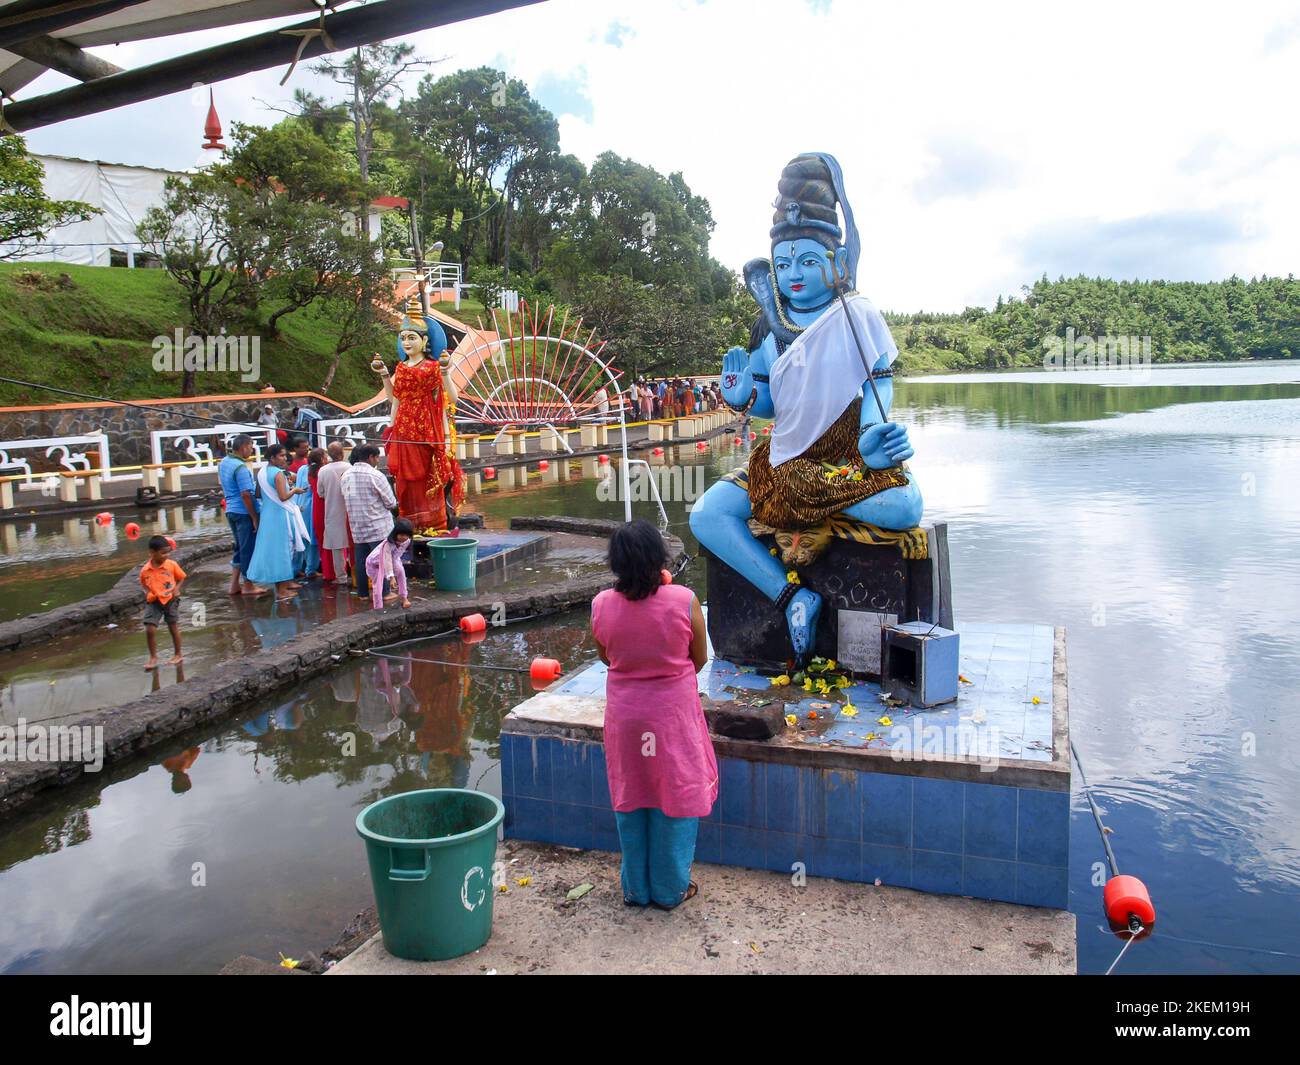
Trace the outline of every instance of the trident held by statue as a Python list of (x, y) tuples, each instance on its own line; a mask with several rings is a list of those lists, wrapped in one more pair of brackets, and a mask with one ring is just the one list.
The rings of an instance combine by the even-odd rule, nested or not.
[(830, 275), (819, 262), (818, 267), (824, 283), (836, 293), (843, 309), (875, 400), (883, 423), (889, 422), (882, 400), (872, 374), (872, 367), (869, 365), (864, 345), (859, 335), (856, 323), (847, 305), (846, 294), (850, 289), (850, 281), (846, 265), (841, 267), (833, 251), (827, 251), (826, 256), (830, 263)]

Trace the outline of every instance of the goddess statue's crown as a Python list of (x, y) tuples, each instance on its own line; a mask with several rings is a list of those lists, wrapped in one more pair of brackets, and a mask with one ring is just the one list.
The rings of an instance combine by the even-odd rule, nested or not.
[(405, 315), (402, 320), (400, 331), (412, 331), (428, 336), (428, 327), (420, 300), (416, 296), (407, 300)]

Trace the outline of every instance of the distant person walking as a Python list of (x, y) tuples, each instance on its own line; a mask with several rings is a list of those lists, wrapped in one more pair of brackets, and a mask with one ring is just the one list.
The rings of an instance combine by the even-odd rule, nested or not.
[(599, 422), (607, 422), (610, 407), (609, 394), (607, 388), (602, 384), (595, 394), (594, 399)]
[(287, 471), (288, 455), (283, 445), (275, 444), (266, 449), (267, 462), (257, 474), (262, 504), (257, 540), (248, 573), (250, 579), (260, 584), (276, 586), (277, 599), (288, 599), (300, 587), (294, 580), (294, 555), (305, 548), (308, 539), (301, 512), (294, 499), (309, 489), (292, 487)]
[(364, 599), (369, 593), (366, 563), (372, 551), (387, 538), (395, 524), (391, 511), (397, 507), (397, 500), (387, 479), (378, 469), (379, 449), (372, 445), (363, 445), (353, 450), (351, 467), (342, 478), (342, 490), (353, 540), (352, 563), (356, 594)]
[(179, 664), (183, 661), (179, 623), (180, 590), (187, 574), (176, 562), (170, 559), (171, 545), (166, 537), (157, 534), (148, 541), (150, 558), (141, 568), (139, 580), (146, 593), (146, 604), (142, 620), (150, 657), (143, 668), (151, 671), (158, 667), (156, 629), (161, 622), (166, 624), (172, 637), (174, 653), (167, 665)]
[(622, 852), (622, 886), (625, 904), (671, 909), (698, 893), (689, 877), (700, 818), (709, 815), (719, 792), (718, 766), (697, 691), (697, 674), (707, 660), (706, 626), (698, 600), (687, 586), (661, 583), (668, 556), (662, 536), (652, 524), (639, 518), (616, 529), (609, 543), (609, 564), (616, 577), (615, 587), (598, 593), (592, 604), (592, 629), (600, 659), (608, 665), (604, 737), (608, 781)]
[(247, 462), (254, 452), (253, 439), (247, 434), (239, 434), (233, 438), (228, 452), (219, 465), (218, 476), (224, 499), (226, 517), (234, 540), (234, 550), (231, 563), (232, 568), (229, 594), (256, 596), (267, 594), (248, 579), (246, 570), (253, 557), (258, 519), (254, 479)]
[(327, 446), (326, 453), (329, 461), (320, 470), (317, 476), (317, 496), (321, 506), (323, 527), (319, 543), (322, 557), (322, 575), (326, 583), (346, 581), (348, 573), (347, 558), (352, 545), (341, 483), (342, 476), (352, 467), (344, 459), (344, 448), (340, 442), (334, 441)]

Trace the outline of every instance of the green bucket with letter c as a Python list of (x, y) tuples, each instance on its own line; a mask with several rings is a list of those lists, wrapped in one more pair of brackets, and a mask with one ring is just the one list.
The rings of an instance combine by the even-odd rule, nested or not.
[(427, 789), (391, 796), (366, 807), (356, 818), (356, 829), (365, 842), (384, 947), (396, 957), (421, 961), (449, 959), (474, 951), (486, 943), (491, 933), (494, 886), (492, 882), (498, 827), (504, 817), (504, 805), (493, 795), (465, 789)]

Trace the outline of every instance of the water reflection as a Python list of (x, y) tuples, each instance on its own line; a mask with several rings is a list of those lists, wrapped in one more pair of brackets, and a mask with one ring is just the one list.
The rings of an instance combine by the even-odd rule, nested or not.
[[(366, 656), (257, 708), (198, 743), (178, 744), (149, 761), (105, 769), (104, 779), (52, 798), (8, 829), (0, 843), (0, 901), (7, 918), (0, 926), (0, 972), (212, 972), (241, 951), (263, 956), (323, 948), (370, 898), (362, 848), (352, 828), (356, 813), (370, 801), (411, 788), (469, 786), (499, 794), (498, 741), (500, 719), (531, 690), (523, 671), (537, 653), (559, 658), (570, 671), (593, 659), (583, 617), (548, 624), (524, 623), (470, 646), (455, 638), (388, 649), (389, 657)], [(206, 883), (194, 884), (198, 862)]]

